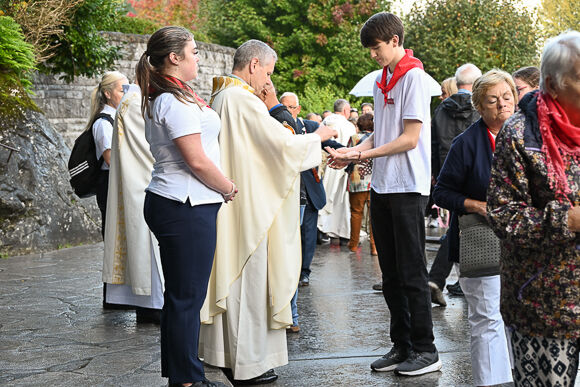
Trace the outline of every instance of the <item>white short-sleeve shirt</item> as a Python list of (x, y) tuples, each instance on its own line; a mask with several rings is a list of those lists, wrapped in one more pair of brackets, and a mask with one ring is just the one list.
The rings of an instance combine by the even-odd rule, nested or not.
[[(95, 140), (96, 152), (96, 158), (100, 159), (103, 153), (107, 150), (111, 149), (112, 137), (113, 131), (113, 127), (110, 122), (103, 118), (102, 118), (95, 121), (92, 127), (92, 132)], [(115, 119), (116, 109), (109, 105), (105, 105), (100, 113), (104, 113), (110, 115), (112, 119)], [(101, 170), (109, 170), (109, 165), (105, 162), (102, 163)]]
[(146, 190), (167, 198), (185, 203), (189, 199), (192, 206), (195, 205), (224, 202), (221, 194), (209, 188), (196, 178), (184, 161), (180, 152), (173, 140), (180, 137), (197, 133), (201, 134), (202, 147), (208, 158), (220, 169), (220, 153), (218, 139), (221, 126), (219, 116), (215, 111), (208, 107), (201, 108), (193, 103), (181, 103), (172, 93), (163, 93), (156, 98), (152, 104), (151, 109), (152, 118), (145, 117), (145, 130), (146, 138), (150, 145), (150, 149), (155, 160), (151, 181)]
[[(422, 128), (417, 146), (411, 150), (393, 155), (376, 158), (373, 163), (371, 186), (377, 193), (419, 193), (423, 195), (429, 195), (431, 178), (431, 163), (430, 96), (426, 73), (417, 67), (407, 72), (388, 93), (388, 100), (385, 104), (384, 95), (375, 83), (373, 90), (375, 107), (374, 124), (374, 147), (379, 147), (394, 140), (402, 134), (404, 128), (403, 119), (414, 119), (422, 122)], [(377, 81), (380, 82), (382, 73), (378, 75)], [(393, 75), (389, 74), (387, 78), (387, 83)]]

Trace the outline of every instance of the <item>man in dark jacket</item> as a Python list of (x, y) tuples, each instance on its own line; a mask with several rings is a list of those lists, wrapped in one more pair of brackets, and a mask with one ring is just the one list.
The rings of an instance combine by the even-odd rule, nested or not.
[[(455, 74), (458, 92), (445, 99), (436, 109), (432, 121), (433, 150), (432, 165), (432, 173), (434, 177), (438, 176), (440, 169), (444, 162), (454, 138), (465, 130), (480, 117), (471, 102), (471, 96), (472, 86), (476, 79), (483, 74), (474, 64), (468, 63), (459, 67)], [(441, 245), (434, 262), (429, 273), (429, 283), (432, 302), (446, 307), (446, 302), (442, 293), (446, 279), (449, 275), (453, 266), (453, 262), (448, 260), (448, 245), (447, 234), (441, 238)], [(462, 295), (461, 289), (458, 283), (447, 287), (451, 294)]]

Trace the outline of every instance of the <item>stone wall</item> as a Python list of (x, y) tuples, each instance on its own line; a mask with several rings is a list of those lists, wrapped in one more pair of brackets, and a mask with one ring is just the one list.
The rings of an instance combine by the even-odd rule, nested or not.
[[(35, 101), (44, 112), (47, 118), (64, 138), (70, 148), (87, 123), (90, 107), (90, 92), (100, 82), (98, 78), (77, 77), (70, 85), (54, 76), (38, 74), (34, 80)], [(197, 42), (200, 54), (199, 71), (198, 77), (193, 83), (194, 88), (202, 98), (208, 100), (211, 92), (213, 77), (231, 72), (233, 60), (234, 49), (217, 45)], [(116, 69), (126, 75), (130, 81), (134, 81), (136, 65), (146, 47), (149, 35), (139, 35), (115, 33), (104, 33), (111, 44), (121, 46), (121, 59), (116, 62)]]

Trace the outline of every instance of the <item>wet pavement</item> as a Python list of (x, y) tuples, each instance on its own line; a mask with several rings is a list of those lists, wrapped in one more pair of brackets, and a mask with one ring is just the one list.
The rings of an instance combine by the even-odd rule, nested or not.
[[(159, 330), (156, 325), (136, 324), (133, 311), (105, 311), (101, 308), (102, 286), (100, 279), (103, 245), (102, 243), (0, 260), (0, 385), (20, 386), (33, 385), (60, 386), (164, 386), (168, 381), (160, 376)], [(381, 279), (377, 258), (369, 254), (368, 242), (364, 242), (359, 252), (351, 254), (345, 246), (324, 245), (318, 247), (313, 263), (310, 286), (299, 288), (300, 333), (288, 334), (289, 365), (276, 369), (281, 378), (271, 386), (468, 386), (472, 384), (469, 350), (469, 330), (467, 320), (467, 306), (463, 297), (453, 297), (444, 292), (448, 307), (433, 307), (435, 341), (443, 364), (443, 371), (413, 378), (396, 376), (392, 373), (372, 373), (369, 364), (389, 350), (390, 344), (388, 333), (389, 315), (382, 293), (373, 291), (371, 287)], [(208, 369), (208, 378), (226, 380), (219, 369)], [(429, 266), (433, 259), (438, 245), (429, 243), (427, 247)], [(447, 283), (454, 283), (457, 278), (453, 272)]]

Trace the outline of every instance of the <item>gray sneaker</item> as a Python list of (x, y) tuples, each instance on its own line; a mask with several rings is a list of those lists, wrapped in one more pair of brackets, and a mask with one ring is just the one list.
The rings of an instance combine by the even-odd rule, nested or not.
[(393, 370), (407, 359), (409, 353), (400, 349), (394, 346), (390, 351), (379, 359), (373, 362), (370, 367), (373, 371), (384, 372), (391, 371)]
[(440, 370), (442, 366), (442, 364), (438, 356), (437, 349), (433, 352), (418, 352), (411, 350), (409, 357), (397, 367), (395, 369), (395, 374), (410, 376), (416, 376)]
[(433, 282), (429, 281), (428, 283), (430, 290), (432, 303), (433, 303), (437, 304), (441, 306), (445, 306), (447, 305), (441, 289)]

